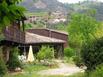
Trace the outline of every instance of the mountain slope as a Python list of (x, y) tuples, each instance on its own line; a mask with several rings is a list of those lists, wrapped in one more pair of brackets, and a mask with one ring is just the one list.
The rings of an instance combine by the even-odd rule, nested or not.
[(65, 4), (61, 3), (56, 0), (25, 0), (20, 4), (23, 6), (26, 8), (27, 8), (28, 11), (33, 12), (42, 12), (40, 11), (45, 12), (49, 12), (47, 11), (51, 12), (56, 11), (60, 11), (66, 13), (78, 12), (81, 13), (82, 11), (82, 13), (88, 10), (89, 9), (95, 9), (96, 11), (96, 19), (100, 21), (103, 21), (103, 3), (102, 3), (95, 1), (85, 1), (81, 3), (73, 4)]
[(83, 13), (87, 11), (88, 10), (95, 10), (96, 12), (95, 16), (97, 20), (102, 21), (103, 21), (103, 3), (95, 1), (88, 1), (86, 2), (87, 1), (77, 4), (72, 5), (74, 11), (76, 12)]
[(64, 4), (61, 3), (56, 0), (35, 0), (37, 1), (31, 0), (25, 0), (20, 4), (23, 6), (26, 8), (27, 8), (27, 10), (31, 12), (40, 11), (57, 11), (57, 10), (61, 11), (66, 12), (67, 9), (65, 8)]

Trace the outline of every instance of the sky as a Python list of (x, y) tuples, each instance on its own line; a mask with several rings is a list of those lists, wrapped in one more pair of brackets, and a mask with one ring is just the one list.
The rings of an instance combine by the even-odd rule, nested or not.
[[(86, 1), (84, 0), (58, 0), (59, 2), (66, 3), (78, 3), (80, 1)], [(96, 0), (99, 1), (103, 2), (103, 0)]]

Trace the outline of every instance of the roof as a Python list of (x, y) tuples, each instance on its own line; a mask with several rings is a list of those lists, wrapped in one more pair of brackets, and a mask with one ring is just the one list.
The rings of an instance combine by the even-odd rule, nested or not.
[(64, 31), (55, 30), (51, 29), (46, 29), (48, 30), (59, 33), (63, 34), (68, 35), (68, 33)]
[(57, 30), (50, 29), (46, 28), (41, 28), (37, 29), (27, 29), (28, 32), (35, 30), (46, 30), (58, 33), (63, 34), (68, 36), (68, 32)]
[(25, 37), (25, 43), (64, 43), (66, 42), (62, 40), (49, 37), (39, 35), (32, 33), (26, 32)]

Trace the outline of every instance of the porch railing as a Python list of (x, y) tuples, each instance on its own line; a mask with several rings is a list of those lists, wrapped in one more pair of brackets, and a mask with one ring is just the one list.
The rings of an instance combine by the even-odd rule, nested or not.
[(11, 27), (7, 27), (4, 31), (4, 34), (5, 40), (11, 41), (19, 43), (24, 43), (25, 39), (25, 32), (24, 32), (17, 28), (17, 26), (9, 26)]

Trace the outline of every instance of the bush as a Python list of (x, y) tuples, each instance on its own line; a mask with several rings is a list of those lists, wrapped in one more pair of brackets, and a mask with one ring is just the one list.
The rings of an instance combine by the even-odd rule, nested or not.
[(76, 55), (76, 51), (74, 49), (70, 48), (66, 48), (65, 47), (64, 54), (69, 60), (72, 58), (75, 64), (79, 67), (84, 64), (83, 63), (83, 62), (80, 55)]
[(91, 72), (89, 77), (103, 77), (103, 64), (96, 67), (96, 71), (95, 69), (93, 72)]
[(64, 55), (69, 58), (75, 56), (75, 50), (71, 48), (65, 48), (64, 51)]
[(0, 77), (2, 77), (7, 73), (7, 69), (5, 63), (3, 59), (3, 57), (2, 52), (0, 47)]
[(74, 63), (79, 67), (83, 66), (84, 64), (81, 58), (81, 57), (78, 56), (74, 56), (73, 59)]
[(96, 67), (97, 66), (103, 63), (103, 38), (101, 38), (93, 42), (88, 44), (89, 45), (84, 45), (82, 51), (81, 50), (83, 61), (87, 67), (87, 70), (94, 70)]
[(21, 67), (21, 64), (18, 58), (18, 53), (19, 49), (15, 47), (13, 47), (10, 52), (10, 55), (8, 63), (8, 67), (10, 70), (14, 70), (18, 67)]
[(49, 47), (50, 46), (42, 46), (42, 47), (38, 53), (37, 56), (38, 60), (42, 60), (55, 58), (54, 57), (54, 49)]

